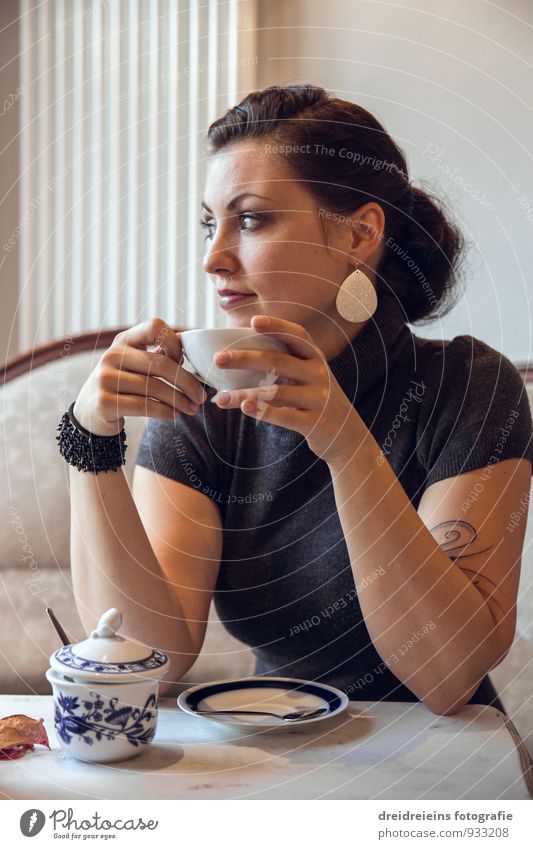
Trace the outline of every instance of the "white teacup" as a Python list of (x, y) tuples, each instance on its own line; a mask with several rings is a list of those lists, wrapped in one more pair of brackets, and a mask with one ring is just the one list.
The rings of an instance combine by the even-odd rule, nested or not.
[[(213, 362), (213, 357), (219, 351), (225, 349), (269, 349), (287, 353), (291, 350), (282, 342), (270, 336), (256, 332), (253, 328), (215, 328), (211, 329), (197, 329), (180, 332), (183, 349), (186, 357), (202, 381), (219, 391), (251, 388), (263, 385), (268, 369), (255, 370), (218, 367)], [(275, 383), (278, 375), (271, 375), (270, 383)]]

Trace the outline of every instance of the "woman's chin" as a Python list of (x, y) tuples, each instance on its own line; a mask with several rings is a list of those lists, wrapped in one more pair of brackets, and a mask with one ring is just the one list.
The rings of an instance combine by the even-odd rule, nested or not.
[(263, 310), (258, 306), (254, 298), (255, 306), (253, 309), (249, 309), (253, 305), (251, 304), (245, 308), (235, 307), (226, 311), (226, 319), (229, 327), (241, 328), (244, 327), (250, 327), (251, 318), (255, 315), (262, 314)]
[(246, 315), (242, 312), (239, 316), (228, 312), (227, 317), (227, 326), (231, 328), (243, 328), (251, 326), (251, 317), (257, 313), (250, 313)]

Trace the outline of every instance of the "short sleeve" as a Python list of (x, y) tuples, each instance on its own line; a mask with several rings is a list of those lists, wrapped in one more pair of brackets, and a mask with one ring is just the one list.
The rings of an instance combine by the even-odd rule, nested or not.
[(427, 486), (439, 480), (512, 458), (527, 458), (533, 463), (533, 430), (531, 410), (525, 384), (519, 372), (509, 359), (480, 340), (468, 335), (456, 337), (436, 350), (424, 375), (424, 387), (417, 428), (417, 449), (419, 461), (427, 475)]
[(207, 400), (194, 417), (183, 413), (172, 421), (156, 419), (149, 419), (141, 438), (135, 463), (206, 494), (218, 502), (222, 494), (223, 479), (225, 432), (223, 416), (224, 412)]

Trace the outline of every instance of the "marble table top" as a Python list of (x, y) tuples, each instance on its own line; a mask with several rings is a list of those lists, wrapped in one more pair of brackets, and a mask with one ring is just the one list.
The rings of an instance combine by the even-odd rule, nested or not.
[(174, 699), (162, 698), (156, 738), (144, 754), (130, 760), (106, 765), (83, 763), (72, 758), (59, 747), (54, 729), (52, 696), (0, 696), (0, 717), (18, 713), (44, 719), (52, 751), (39, 747), (16, 761), (0, 761), (0, 798), (9, 799), (334, 799), (533, 799), (533, 765), (511, 721), (494, 708), (469, 704), (454, 716), (436, 716), (421, 703), (351, 702), (343, 714), (316, 724), (310, 729), (292, 727), (282, 733), (256, 732), (228, 727), (180, 712)]

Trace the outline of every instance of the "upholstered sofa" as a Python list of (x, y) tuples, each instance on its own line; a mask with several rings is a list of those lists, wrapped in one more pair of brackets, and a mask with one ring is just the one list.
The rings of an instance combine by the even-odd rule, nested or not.
[[(68, 467), (57, 452), (56, 428), (61, 415), (75, 398), (86, 377), (117, 330), (65, 339), (13, 359), (5, 365), (0, 419), (4, 448), (0, 454), (0, 574), (0, 693), (48, 693), (49, 686), (44, 676), (50, 654), (59, 644), (46, 615), (45, 607), (52, 606), (72, 640), (83, 639), (84, 633), (75, 606), (70, 575)], [(505, 707), (533, 754), (533, 519), (528, 524), (523, 561), (516, 638), (510, 653), (491, 676)], [(186, 681), (195, 682), (253, 674), (253, 658), (248, 648), (227, 634), (213, 609), (202, 654), (187, 675)], [(146, 422), (144, 418), (128, 418), (126, 422), (129, 461), (124, 468), (130, 486), (137, 447)], [(533, 382), (527, 389), (533, 405)]]

